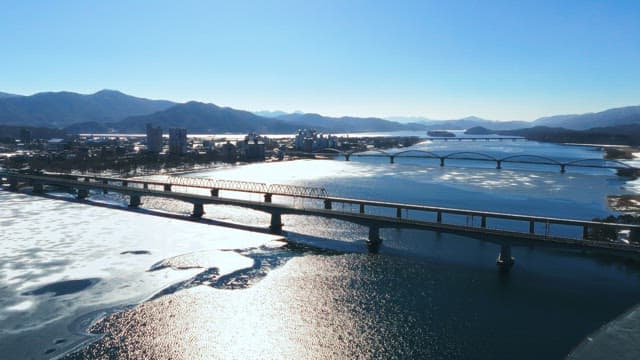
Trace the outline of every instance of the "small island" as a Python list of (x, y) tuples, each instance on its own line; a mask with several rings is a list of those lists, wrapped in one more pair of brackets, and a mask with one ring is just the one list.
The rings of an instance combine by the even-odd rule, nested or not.
[(457, 136), (453, 133), (449, 131), (443, 130), (432, 130), (427, 132), (427, 135), (431, 137), (455, 137)]

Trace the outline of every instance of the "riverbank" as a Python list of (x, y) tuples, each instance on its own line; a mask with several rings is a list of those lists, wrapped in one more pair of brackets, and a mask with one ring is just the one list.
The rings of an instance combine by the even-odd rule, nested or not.
[(613, 145), (604, 147), (603, 148), (605, 152), (605, 159), (612, 160), (628, 160), (637, 159), (640, 152), (640, 148), (630, 146), (618, 145)]

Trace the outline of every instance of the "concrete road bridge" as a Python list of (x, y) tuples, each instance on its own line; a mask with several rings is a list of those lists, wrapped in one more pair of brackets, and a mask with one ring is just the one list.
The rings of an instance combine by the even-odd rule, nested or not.
[(451, 137), (453, 136), (445, 137), (439, 137), (429, 137), (425, 138), (426, 140), (439, 141), (489, 141), (516, 141), (521, 140), (526, 141), (527, 139), (523, 137), (517, 136), (461, 136)]
[[(640, 226), (559, 218), (451, 208), (330, 196), (324, 189), (286, 185), (271, 185), (250, 182), (182, 177), (169, 177), (163, 180), (120, 178), (55, 174), (25, 174), (5, 171), (0, 173), (0, 183), (7, 185), (9, 190), (16, 191), (28, 186), (35, 194), (43, 192), (51, 187), (62, 188), (73, 191), (80, 200), (90, 197), (90, 191), (117, 192), (128, 197), (130, 208), (140, 207), (142, 197), (155, 197), (166, 198), (193, 204), (192, 218), (203, 217), (205, 204), (234, 206), (264, 212), (271, 215), (269, 231), (278, 235), (283, 231), (282, 215), (312, 216), (346, 221), (367, 227), (369, 245), (375, 251), (382, 241), (380, 234), (381, 228), (397, 228), (422, 229), (482, 236), (484, 240), (500, 244), (501, 248), (497, 263), (507, 269), (513, 262), (510, 245), (540, 243), (576, 248), (601, 250), (634, 257), (640, 254)], [(310, 199), (312, 204), (303, 207), (287, 204), (272, 202), (273, 196)], [(264, 200), (258, 201), (221, 196), (221, 192), (260, 193)], [(554, 233), (551, 228), (555, 226), (574, 228), (581, 235), (574, 237)], [(618, 234), (626, 231), (631, 239), (630, 243), (616, 241)], [(188, 189), (207, 189), (206, 193), (190, 193)], [(466, 224), (454, 220), (466, 217)], [(346, 206), (348, 210), (340, 209), (339, 205)]]
[(296, 152), (288, 152), (289, 155), (321, 156), (330, 157), (342, 157), (347, 161), (354, 157), (389, 158), (389, 163), (393, 164), (398, 159), (406, 158), (419, 159), (433, 159), (438, 160), (440, 166), (445, 166), (446, 162), (452, 160), (478, 161), (495, 163), (497, 169), (502, 169), (503, 165), (509, 163), (557, 166), (561, 173), (565, 173), (567, 169), (571, 167), (580, 168), (589, 168), (612, 169), (617, 170), (619, 175), (630, 176), (636, 176), (640, 175), (640, 169), (634, 167), (621, 161), (596, 158), (592, 158), (568, 160), (559, 160), (544, 156), (532, 154), (519, 154), (500, 157), (486, 153), (470, 151), (466, 151), (446, 153), (439, 153), (421, 150), (412, 150), (394, 151), (372, 150), (361, 152), (354, 152), (344, 151), (332, 148), (323, 148), (310, 153)]

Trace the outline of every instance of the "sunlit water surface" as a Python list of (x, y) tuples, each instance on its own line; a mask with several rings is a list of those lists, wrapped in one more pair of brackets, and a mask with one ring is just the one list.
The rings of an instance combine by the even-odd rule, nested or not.
[[(573, 251), (533, 246), (513, 248), (516, 264), (508, 275), (496, 271), (497, 244), (464, 236), (416, 230), (382, 229), (383, 243), (377, 255), (367, 253), (365, 228), (345, 222), (297, 216), (282, 217), (291, 245), (284, 245), (271, 236), (52, 199), (0, 192), (2, 232), (0, 287), (0, 352), (12, 358), (46, 358), (58, 355), (87, 339), (86, 331), (92, 321), (106, 313), (152, 298), (151, 302), (98, 323), (94, 330), (108, 333), (105, 338), (74, 357), (135, 354), (161, 358), (280, 358), (284, 357), (443, 358), (557, 358), (565, 355), (586, 336), (638, 302), (640, 295), (637, 266), (619, 259)], [(188, 176), (324, 187), (332, 195), (483, 210), (586, 219), (610, 214), (605, 196), (633, 192), (635, 188), (608, 170), (570, 170), (563, 175), (554, 167), (511, 165), (496, 171), (495, 164), (459, 161), (441, 168), (435, 160), (401, 159), (392, 164), (382, 158), (358, 158), (350, 160), (304, 160), (230, 167)], [(432, 142), (416, 145), (418, 149), (433, 151), (482, 151), (494, 154), (533, 153), (564, 159), (603, 157), (601, 152), (588, 148), (517, 142), (445, 144)], [(267, 227), (269, 215), (230, 207), (207, 205), (205, 217), (230, 223)], [(143, 209), (189, 214), (190, 205), (143, 197)], [(127, 200), (119, 196), (93, 193), (91, 201), (124, 206)], [(312, 207), (312, 202), (274, 197), (274, 201)], [(259, 200), (261, 196), (224, 192), (220, 195)]]

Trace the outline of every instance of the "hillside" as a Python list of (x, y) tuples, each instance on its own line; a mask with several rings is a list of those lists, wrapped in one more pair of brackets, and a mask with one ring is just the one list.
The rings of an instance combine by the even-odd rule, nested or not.
[(186, 127), (190, 133), (215, 133), (248, 132), (253, 131), (263, 133), (288, 133), (295, 130), (293, 126), (277, 119), (261, 117), (249, 112), (235, 109), (197, 102), (190, 102), (185, 104), (178, 104), (166, 110), (154, 113), (149, 115), (130, 117), (124, 120), (108, 125), (120, 132), (144, 132), (146, 123), (150, 123), (165, 129), (173, 127)]
[(117, 121), (133, 115), (143, 115), (166, 109), (174, 104), (168, 101), (160, 100), (151, 100), (130, 96), (117, 91), (109, 90), (103, 90), (94, 94), (85, 95), (69, 92), (48, 92), (27, 96), (8, 96), (0, 97), (0, 124), (9, 124), (25, 126), (35, 126), (55, 128), (62, 128), (76, 123), (93, 121), (103, 123)]
[(573, 130), (584, 130), (592, 128), (605, 127), (609, 127), (628, 124), (640, 124), (640, 106), (629, 106), (627, 107), (615, 108), (595, 113), (591, 113), (576, 115), (560, 115), (540, 118), (534, 121), (533, 126), (541, 126), (560, 127)]
[(313, 128), (319, 131), (330, 132), (356, 132), (379, 131), (423, 130), (426, 129), (424, 125), (414, 123), (406, 124), (402, 124), (395, 122), (378, 118), (339, 117), (341, 118), (328, 117), (317, 114), (288, 114), (276, 118), (296, 128)]
[(636, 146), (640, 145), (640, 124), (629, 124), (617, 126), (596, 128), (585, 130), (576, 130), (538, 126), (532, 128), (504, 131), (493, 132), (501, 135), (511, 135), (522, 136), (530, 140), (545, 142), (564, 143), (605, 144), (628, 145)]
[(21, 95), (12, 94), (3, 92), (0, 92), (0, 99), (5, 98), (17, 97)]

